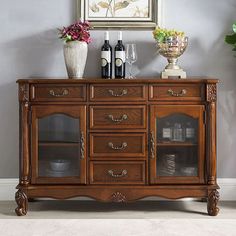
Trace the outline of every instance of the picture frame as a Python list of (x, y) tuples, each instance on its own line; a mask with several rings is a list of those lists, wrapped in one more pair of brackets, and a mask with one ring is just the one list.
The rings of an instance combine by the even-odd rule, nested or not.
[(161, 0), (78, 0), (78, 17), (82, 20), (88, 20), (92, 25), (93, 29), (130, 29), (130, 28), (143, 30), (148, 29), (153, 29), (160, 24), (161, 14)]

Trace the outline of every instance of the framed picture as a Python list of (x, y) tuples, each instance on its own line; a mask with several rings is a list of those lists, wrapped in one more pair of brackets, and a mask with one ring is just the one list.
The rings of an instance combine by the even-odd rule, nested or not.
[(90, 21), (95, 29), (102, 28), (123, 28), (121, 29), (130, 28), (135, 28), (140, 29), (147, 28), (154, 29), (160, 21), (160, 12), (161, 7), (160, 4), (160, 0), (78, 0), (78, 10), (79, 16), (82, 20), (86, 20)]

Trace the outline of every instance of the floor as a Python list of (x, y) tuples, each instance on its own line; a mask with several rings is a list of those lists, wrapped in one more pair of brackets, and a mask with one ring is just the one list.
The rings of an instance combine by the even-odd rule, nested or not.
[(171, 219), (225, 219), (236, 219), (236, 202), (232, 202), (228, 201), (219, 203), (220, 212), (217, 217), (211, 217), (207, 215), (207, 206), (206, 202), (196, 201), (139, 201), (132, 203), (124, 204), (126, 203), (103, 203), (92, 201), (81, 201), (67, 200), (63, 201), (51, 200), (42, 200), (29, 203), (29, 210), (27, 215), (23, 217), (16, 217), (14, 210), (17, 204), (13, 201), (0, 202), (0, 219), (17, 219), (21, 218), (26, 219)]
[(133, 203), (125, 204), (103, 203), (92, 201), (76, 201), (72, 200), (62, 201), (44, 201), (30, 202), (28, 216), (20, 217), (15, 216), (14, 209), (17, 205), (12, 201), (4, 202), (0, 202), (0, 236), (13, 236), (17, 235), (32, 236), (106, 236), (184, 236), (188, 235), (195, 236), (236, 236), (236, 202), (219, 202), (220, 212), (217, 217), (211, 217), (206, 214), (206, 202), (194, 201), (140, 201)]

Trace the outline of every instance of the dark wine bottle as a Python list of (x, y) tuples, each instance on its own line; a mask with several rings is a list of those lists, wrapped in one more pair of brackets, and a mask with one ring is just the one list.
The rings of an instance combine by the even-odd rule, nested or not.
[(112, 77), (112, 48), (109, 43), (109, 32), (105, 32), (105, 41), (103, 47), (102, 45), (101, 54), (101, 74), (102, 78), (109, 79), (113, 78)]
[(118, 42), (115, 48), (115, 78), (125, 78), (125, 47), (122, 42), (122, 32), (119, 32), (118, 35)]

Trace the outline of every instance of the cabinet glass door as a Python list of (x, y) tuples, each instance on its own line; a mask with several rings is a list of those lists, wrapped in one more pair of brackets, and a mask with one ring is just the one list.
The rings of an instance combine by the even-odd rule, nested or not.
[(34, 183), (74, 183), (72, 182), (81, 183), (85, 183), (86, 178), (85, 171), (85, 136), (85, 108), (78, 106), (42, 106), (33, 107), (32, 114), (32, 157), (33, 171), (32, 175)]
[(182, 105), (176, 106), (153, 106), (151, 109), (151, 129), (150, 138), (151, 146), (150, 150), (151, 178), (152, 183), (204, 183), (204, 132), (204, 107), (199, 105), (194, 106)]

